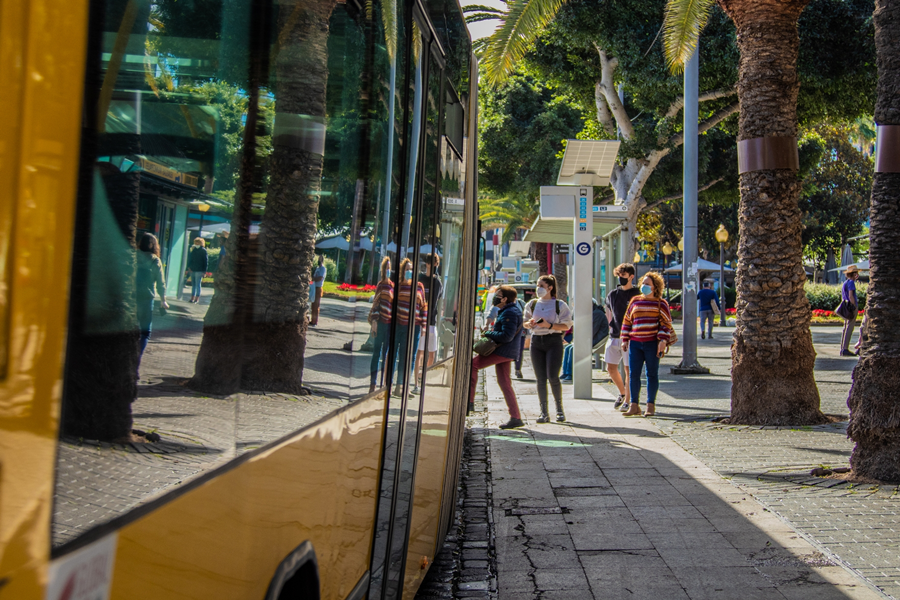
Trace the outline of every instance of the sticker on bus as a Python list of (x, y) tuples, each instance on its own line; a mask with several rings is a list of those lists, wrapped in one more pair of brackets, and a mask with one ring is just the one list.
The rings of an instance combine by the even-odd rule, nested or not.
[(86, 547), (66, 555), (50, 564), (47, 586), (45, 600), (109, 600), (113, 567), (118, 535), (114, 533)]

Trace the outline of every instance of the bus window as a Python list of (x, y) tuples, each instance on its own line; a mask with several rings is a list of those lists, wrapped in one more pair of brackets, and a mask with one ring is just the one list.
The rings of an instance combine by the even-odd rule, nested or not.
[(374, 292), (389, 270), (396, 283), (400, 259), (419, 238), (414, 230), (400, 245), (404, 184), (399, 176), (410, 151), (394, 133), (402, 122), (402, 45), (379, 42), (374, 56), (368, 56), (366, 13), (357, 2), (332, 3), (329, 10), (298, 20), (304, 1), (271, 2), (269, 20), (254, 12), (259, 0), (141, 1), (99, 0), (90, 35), (99, 40), (99, 52), (89, 56), (81, 169), (91, 191), (78, 197), (69, 327), (52, 540), (56, 547), (248, 452), (254, 451), (390, 384), (397, 347), (397, 328), (390, 323), (396, 302), (391, 288), (373, 305)]

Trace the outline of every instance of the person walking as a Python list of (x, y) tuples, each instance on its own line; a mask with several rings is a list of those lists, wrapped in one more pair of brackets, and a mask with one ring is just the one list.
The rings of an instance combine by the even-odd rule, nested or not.
[(537, 298), (529, 302), (526, 306), (524, 318), (524, 328), (532, 332), (530, 351), (532, 363), (536, 378), (541, 413), (537, 423), (549, 423), (547, 386), (548, 381), (555, 401), (557, 422), (564, 422), (566, 418), (563, 409), (560, 373), (564, 356), (563, 334), (573, 326), (572, 312), (567, 304), (557, 298), (557, 282), (553, 275), (543, 275), (538, 280), (536, 290)]
[(858, 313), (858, 306), (855, 282), (859, 276), (859, 271), (856, 265), (850, 265), (845, 272), (846, 281), (842, 285), (841, 297), (842, 301), (848, 303), (852, 308), (852, 316), (845, 320), (842, 334), (841, 343), (840, 356), (855, 356), (855, 354), (849, 350), (849, 347), (855, 326)]
[(662, 297), (664, 290), (664, 282), (660, 273), (650, 272), (643, 278), (640, 289), (641, 295), (634, 298), (628, 306), (622, 323), (621, 342), (623, 351), (627, 352), (629, 360), (631, 403), (629, 410), (623, 413), (624, 416), (639, 416), (641, 412), (639, 404), (639, 397), (641, 385), (640, 376), (642, 368), (646, 365), (648, 385), (647, 396), (647, 409), (643, 416), (653, 416), (655, 412), (655, 402), (659, 385), (658, 373), (660, 360), (665, 354), (672, 329), (672, 322), (668, 304)]
[(523, 316), (516, 301), (517, 291), (512, 286), (502, 285), (496, 291), (493, 297), (493, 305), (499, 309), (491, 330), (482, 327), (482, 335), (499, 345), (492, 353), (486, 356), (476, 355), (472, 362), (469, 391), (468, 406), (470, 412), (474, 406), (474, 398), (477, 387), (478, 371), (494, 364), (496, 376), (507, 405), (510, 417), (507, 423), (500, 425), (500, 429), (510, 429), (524, 426), (510, 375), (510, 365), (514, 362), (519, 351), (518, 338), (523, 325)]
[[(701, 337), (704, 340), (707, 336), (711, 339), (713, 339), (712, 333), (715, 320), (715, 315), (718, 310), (718, 306), (716, 294), (711, 288), (711, 282), (704, 280), (702, 289), (698, 294)], [(708, 321), (708, 327), (705, 325)]]
[(188, 267), (191, 272), (192, 286), (192, 292), (191, 303), (200, 303), (202, 279), (208, 269), (209, 260), (207, 251), (205, 247), (205, 240), (198, 236), (194, 241), (188, 260)]
[[(443, 285), (437, 271), (440, 264), (440, 257), (435, 253), (427, 253), (424, 258), (425, 272), (419, 274), (417, 280), (424, 287), (426, 301), (429, 307), (428, 316), (428, 327), (426, 341), (427, 348), (421, 347), (417, 348), (415, 372), (418, 380), (413, 390), (414, 394), (418, 389), (421, 384), (425, 369), (430, 367), (434, 364), (438, 347), (437, 330), (438, 310), (439, 302), (443, 297)], [(426, 361), (426, 350), (427, 352), (427, 364)]]
[(328, 271), (324, 265), (324, 255), (318, 255), (318, 265), (313, 274), (313, 284), (315, 287), (315, 297), (312, 303), (310, 323), (311, 326), (317, 326), (318, 322), (321, 300), (323, 296), (324, 282)]
[(407, 376), (413, 365), (407, 364), (406, 345), (409, 336), (409, 320), (413, 319), (413, 352), (417, 346), (420, 330), (427, 325), (427, 316), (428, 308), (426, 303), (424, 285), (413, 280), (412, 261), (408, 258), (404, 258), (399, 265), (400, 278), (397, 290), (397, 325), (396, 364), (395, 379), (396, 383), (393, 394), (399, 397)]
[(166, 298), (166, 286), (160, 258), (160, 247), (157, 239), (153, 234), (144, 233), (139, 243), (139, 250), (137, 257), (136, 290), (137, 314), (140, 332), (138, 367), (151, 335), (153, 312), (155, 297), (159, 293), (163, 309), (169, 308)]
[[(621, 329), (627, 307), (633, 298), (640, 295), (640, 291), (633, 285), (635, 274), (635, 269), (633, 265), (628, 263), (622, 263), (615, 268), (614, 273), (618, 279), (619, 286), (607, 295), (605, 304), (606, 316), (609, 322), (610, 328), (609, 338), (606, 345), (604, 357), (608, 372), (619, 393), (613, 408), (627, 411), (630, 407), (630, 389), (628, 381), (628, 371), (626, 355), (621, 346)], [(619, 363), (623, 363), (622, 375), (619, 371)]]
[(370, 364), (370, 383), (369, 394), (375, 390), (380, 360), (383, 368), (386, 362), (391, 323), (391, 310), (394, 292), (394, 288), (391, 280), (390, 257), (384, 257), (380, 269), (380, 279), (377, 285), (369, 318), (370, 322), (375, 324), (375, 332), (372, 349), (372, 356)]

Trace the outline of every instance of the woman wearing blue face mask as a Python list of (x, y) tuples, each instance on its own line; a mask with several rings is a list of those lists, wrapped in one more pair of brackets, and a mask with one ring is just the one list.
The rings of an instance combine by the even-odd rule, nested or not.
[(648, 383), (646, 416), (653, 416), (655, 412), (655, 401), (659, 386), (658, 373), (660, 360), (665, 354), (672, 330), (672, 322), (668, 304), (662, 297), (664, 286), (663, 278), (659, 273), (651, 272), (646, 275), (641, 283), (641, 294), (632, 299), (626, 311), (621, 330), (622, 350), (628, 353), (630, 378), (631, 406), (624, 416), (639, 416), (641, 412), (639, 402), (641, 368), (646, 365)]
[(375, 331), (370, 369), (370, 384), (369, 393), (374, 392), (379, 372), (379, 361), (385, 359), (382, 363), (382, 368), (386, 363), (391, 323), (391, 312), (394, 293), (394, 287), (391, 280), (390, 257), (384, 257), (380, 269), (381, 277), (377, 286), (369, 316), (369, 322), (375, 326)]

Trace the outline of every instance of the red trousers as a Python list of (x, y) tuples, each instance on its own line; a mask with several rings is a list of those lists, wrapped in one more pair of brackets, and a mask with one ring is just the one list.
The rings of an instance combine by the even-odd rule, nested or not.
[(512, 386), (512, 382), (510, 372), (510, 366), (514, 359), (492, 354), (487, 356), (480, 356), (476, 355), (473, 360), (470, 380), (469, 399), (469, 404), (473, 404), (477, 383), (478, 375), (478, 371), (495, 364), (495, 369), (496, 375), (507, 405), (510, 417), (514, 419), (522, 419), (517, 402), (516, 396)]

